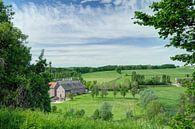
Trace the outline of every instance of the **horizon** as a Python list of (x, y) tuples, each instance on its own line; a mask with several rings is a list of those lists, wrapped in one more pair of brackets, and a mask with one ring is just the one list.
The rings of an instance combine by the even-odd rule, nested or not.
[(166, 40), (159, 39), (157, 32), (154, 28), (135, 25), (132, 19), (134, 15), (134, 11), (139, 10), (147, 12), (151, 11), (148, 7), (152, 2), (157, 0), (96, 0), (69, 0), (65, 1), (59, 0), (45, 0), (41, 1), (33, 0), (19, 0), (14, 2), (10, 0), (4, 0), (5, 3), (13, 5), (13, 9), (15, 12), (13, 22), (15, 26), (22, 30), (23, 33), (29, 35), (27, 47), (31, 47), (33, 62), (37, 59), (43, 48), (45, 51), (44, 56), (48, 62), (51, 61), (53, 67), (96, 67), (110, 65), (126, 65), (149, 64), (153, 65), (166, 64), (173, 64), (181, 66), (185, 64), (183, 63), (171, 60), (170, 57), (185, 51), (171, 47), (167, 48), (163, 47), (169, 42)]

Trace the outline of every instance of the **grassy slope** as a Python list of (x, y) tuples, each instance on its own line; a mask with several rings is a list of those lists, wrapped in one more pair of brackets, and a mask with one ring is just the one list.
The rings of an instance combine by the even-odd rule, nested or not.
[[(75, 97), (76, 98), (72, 101), (67, 101), (63, 103), (57, 104), (53, 104), (55, 105), (60, 109), (65, 112), (66, 110), (71, 108), (78, 109), (84, 109), (86, 112), (86, 116), (91, 116), (95, 110), (95, 109), (99, 108), (102, 103), (106, 101), (110, 102), (113, 106), (113, 109), (114, 119), (117, 120), (125, 118), (125, 114), (126, 112), (129, 108), (134, 111), (135, 114), (138, 115), (142, 115), (142, 111), (137, 104), (138, 104), (139, 101), (138, 100), (139, 96), (136, 96), (136, 98), (134, 98), (128, 93), (127, 97), (124, 99), (118, 92), (118, 95), (116, 99), (113, 98), (113, 96), (112, 92), (109, 92), (109, 94), (106, 98), (102, 98), (100, 97), (92, 99), (91, 95), (88, 94)], [(159, 99), (163, 104), (164, 105), (169, 108), (174, 108), (177, 106), (178, 100), (180, 93), (183, 93), (185, 89), (184, 88), (174, 87), (156, 87), (152, 88), (149, 88), (155, 91), (156, 95), (160, 96), (159, 97)]]
[[(145, 75), (146, 78), (150, 78), (151, 76), (160, 75), (164, 74), (172, 76), (171, 77), (171, 81), (175, 82), (174, 81), (176, 77), (177, 77), (181, 78), (186, 76), (186, 74), (190, 74), (190, 76), (193, 72), (195, 70), (187, 67), (182, 67), (184, 68), (168, 69), (157, 69), (141, 70), (126, 70), (122, 71), (123, 76), (124, 75), (127, 74), (131, 75), (132, 71), (136, 71), (137, 73)], [(99, 82), (107, 82), (115, 79), (121, 76), (122, 75), (120, 75), (114, 71), (104, 71), (102, 72), (95, 72), (91, 73), (83, 74), (83, 78), (87, 81), (92, 81), (97, 80)], [(129, 77), (124, 77), (127, 78)]]
[(153, 90), (158, 97), (159, 101), (166, 107), (168, 108), (172, 108), (176, 107), (179, 101), (180, 95), (184, 93), (185, 92), (185, 88), (181, 87), (154, 87), (149, 89)]

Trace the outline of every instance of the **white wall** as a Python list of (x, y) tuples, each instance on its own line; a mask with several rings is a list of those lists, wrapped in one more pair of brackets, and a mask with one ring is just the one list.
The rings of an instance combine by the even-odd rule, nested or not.
[(57, 95), (56, 96), (61, 99), (64, 99), (65, 97), (65, 91), (63, 87), (61, 86), (59, 86), (56, 91), (57, 93), (56, 92)]

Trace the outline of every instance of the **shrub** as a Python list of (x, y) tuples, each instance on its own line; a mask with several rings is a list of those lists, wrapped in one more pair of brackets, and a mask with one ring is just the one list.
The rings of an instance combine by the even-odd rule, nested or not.
[(75, 116), (80, 118), (84, 116), (85, 114), (85, 110), (83, 109), (76, 111), (75, 115), (77, 115)]
[(57, 111), (57, 107), (56, 106), (52, 106), (52, 108), (51, 106), (52, 112), (56, 112)]
[(100, 110), (100, 118), (103, 120), (107, 120), (108, 121), (112, 119), (113, 118), (112, 109), (112, 105), (110, 103), (106, 102), (104, 102), (101, 107)]
[(133, 111), (132, 110), (128, 110), (126, 113), (126, 118), (128, 119), (132, 119), (133, 117)]
[(0, 129), (19, 129), (24, 120), (22, 115), (21, 115), (19, 110), (14, 110), (16, 111), (12, 112), (12, 109), (1, 109), (0, 112)]
[(128, 93), (128, 88), (124, 86), (123, 85), (120, 89), (121, 95), (125, 98), (127, 91)]
[(158, 101), (156, 100), (154, 100), (149, 103), (148, 104), (146, 109), (146, 113), (149, 120), (150, 119), (154, 118), (159, 114), (164, 112), (164, 110), (162, 104)]
[(92, 117), (94, 120), (99, 119), (100, 119), (100, 113), (99, 109), (96, 109), (93, 114)]
[(65, 118), (68, 117), (74, 117), (75, 115), (75, 109), (71, 108), (72, 109), (67, 110), (64, 116)]
[(139, 90), (139, 85), (137, 81), (133, 81), (135, 82), (132, 82), (130, 91), (131, 91), (132, 96), (135, 97), (135, 95), (139, 93), (140, 89)]
[(72, 93), (68, 93), (67, 96), (70, 100), (73, 100), (74, 99), (74, 95)]
[(148, 89), (149, 90), (145, 90), (140, 93), (140, 103), (143, 108), (146, 108), (147, 104), (154, 100), (156, 100), (158, 98), (154, 93), (153, 91)]

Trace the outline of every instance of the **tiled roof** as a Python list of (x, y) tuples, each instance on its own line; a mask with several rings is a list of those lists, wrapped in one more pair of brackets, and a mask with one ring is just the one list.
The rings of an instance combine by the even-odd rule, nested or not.
[(83, 88), (84, 90), (84, 88), (83, 84), (79, 81), (58, 81), (58, 84), (62, 86), (65, 90), (78, 89)]
[(57, 82), (51, 82), (48, 84), (50, 88), (55, 88), (56, 85), (57, 87)]

